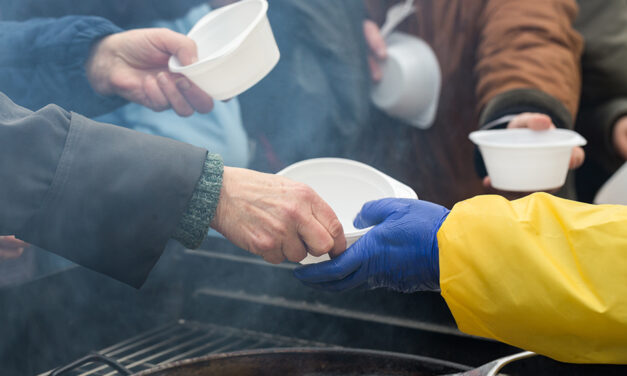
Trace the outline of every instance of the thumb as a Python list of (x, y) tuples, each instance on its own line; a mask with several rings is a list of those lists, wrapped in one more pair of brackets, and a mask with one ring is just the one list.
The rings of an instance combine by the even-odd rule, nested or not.
[(357, 228), (364, 228), (378, 224), (384, 221), (386, 218), (397, 210), (403, 199), (387, 198), (381, 200), (366, 202), (356, 217), (353, 224)]
[(158, 38), (155, 38), (155, 43), (159, 49), (171, 55), (175, 55), (182, 65), (189, 65), (198, 61), (197, 48), (195, 41), (185, 35), (173, 31), (168, 29), (158, 29)]
[(547, 129), (556, 128), (552, 122), (551, 118), (547, 115), (539, 113), (522, 113), (517, 116), (508, 124), (508, 128), (527, 128), (538, 131)]
[(386, 43), (383, 37), (377, 24), (370, 20), (365, 20), (363, 24), (364, 35), (368, 46), (373, 54), (379, 59), (385, 59), (387, 56), (387, 52)]

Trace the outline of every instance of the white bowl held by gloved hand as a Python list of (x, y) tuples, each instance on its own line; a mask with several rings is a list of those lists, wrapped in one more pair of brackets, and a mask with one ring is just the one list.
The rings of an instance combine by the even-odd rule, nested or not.
[[(370, 229), (358, 229), (354, 227), (353, 220), (366, 202), (388, 197), (409, 198), (417, 199), (417, 195), (410, 187), (363, 163), (351, 160), (338, 158), (317, 158), (299, 162), (289, 166), (277, 173), (277, 174), (308, 185), (326, 201), (335, 212), (343, 227), (348, 247), (356, 241)], [(329, 255), (317, 257), (309, 255), (300, 263), (307, 264), (329, 260)]]

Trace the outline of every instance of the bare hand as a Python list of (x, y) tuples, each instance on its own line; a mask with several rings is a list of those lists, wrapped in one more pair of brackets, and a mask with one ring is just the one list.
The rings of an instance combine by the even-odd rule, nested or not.
[[(509, 123), (507, 127), (508, 129), (519, 128), (527, 128), (538, 131), (556, 128), (550, 117), (544, 114), (536, 113), (523, 113), (518, 115), (511, 121)], [(585, 151), (580, 147), (574, 147), (572, 151), (569, 167), (571, 169), (575, 169), (579, 167), (583, 164), (585, 157)], [(498, 193), (510, 198), (518, 198), (529, 193), (519, 193), (511, 194), (513, 193), (502, 194), (504, 193), (493, 189), (493, 193)], [(484, 188), (492, 188), (490, 178), (486, 176), (483, 181)]]
[(268, 262), (278, 264), (287, 259), (293, 262), (298, 262), (305, 258), (308, 252), (316, 257), (330, 252), (332, 256), (337, 256), (345, 250), (346, 244), (342, 226), (332, 209), (308, 186), (279, 176), (261, 173), (245, 169), (224, 167), (223, 182), (219, 203), (211, 226), (236, 245), (254, 254), (262, 256)]
[(627, 160), (627, 116), (622, 116), (616, 123), (614, 127), (613, 134), (613, 144), (616, 150), (621, 157), (625, 160)]
[(182, 64), (187, 65), (197, 61), (197, 50), (195, 42), (186, 36), (167, 29), (137, 29), (107, 36), (95, 44), (86, 65), (87, 77), (94, 90), (103, 95), (118, 95), (130, 101), (138, 103), (157, 111), (162, 111), (171, 107), (181, 116), (190, 116), (196, 111), (207, 114), (213, 107), (213, 101), (207, 94), (182, 75), (169, 73), (167, 60), (174, 54)]
[(384, 39), (377, 24), (370, 20), (365, 20), (363, 24), (364, 34), (365, 39), (370, 51), (368, 58), (369, 68), (370, 66), (371, 77), (374, 82), (380, 81), (382, 77), (382, 69), (380, 63), (383, 60), (387, 58), (387, 47)]
[(13, 236), (0, 236), (0, 261), (2, 260), (15, 259), (21, 256), (25, 248), (28, 244), (18, 239)]

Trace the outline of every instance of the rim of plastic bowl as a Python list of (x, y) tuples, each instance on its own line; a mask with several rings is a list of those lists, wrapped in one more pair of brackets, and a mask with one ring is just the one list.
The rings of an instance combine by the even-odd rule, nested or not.
[(248, 3), (257, 3), (261, 5), (259, 12), (254, 19), (239, 35), (229, 42), (229, 45), (206, 57), (191, 64), (183, 66), (180, 62), (174, 55), (169, 58), (168, 65), (171, 72), (178, 73), (197, 68), (208, 63), (212, 62), (216, 63), (220, 59), (225, 58), (232, 54), (237, 48), (241, 46), (244, 41), (267, 14), (268, 4), (266, 0), (243, 0), (210, 12), (198, 21), (187, 34), (191, 39), (192, 34), (202, 27), (219, 17), (224, 13), (235, 11), (237, 7), (241, 7)]
[[(469, 138), (472, 142), (481, 147), (485, 146), (489, 147), (505, 149), (541, 149), (557, 147), (566, 147), (583, 146), (587, 144), (587, 140), (578, 133), (574, 131), (566, 129), (552, 129), (544, 131), (537, 131), (529, 129), (492, 129), (490, 130), (481, 130), (472, 132), (469, 134)], [(487, 140), (483, 137), (499, 133), (507, 133), (514, 135), (515, 133), (522, 134), (532, 132), (544, 133), (542, 132), (568, 134), (570, 138), (557, 141), (537, 143), (537, 142), (518, 143), (516, 144)]]

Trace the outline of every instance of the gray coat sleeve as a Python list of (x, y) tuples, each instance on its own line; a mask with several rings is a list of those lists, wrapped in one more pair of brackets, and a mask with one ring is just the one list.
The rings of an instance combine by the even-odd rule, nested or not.
[(205, 150), (164, 138), (142, 134), (119, 127), (95, 122), (77, 114), (68, 112), (55, 105), (49, 105), (35, 112), (20, 107), (0, 93), (0, 235), (14, 234), (19, 238), (136, 287), (140, 287), (159, 257), (168, 239), (172, 236), (201, 176), (206, 156)]

